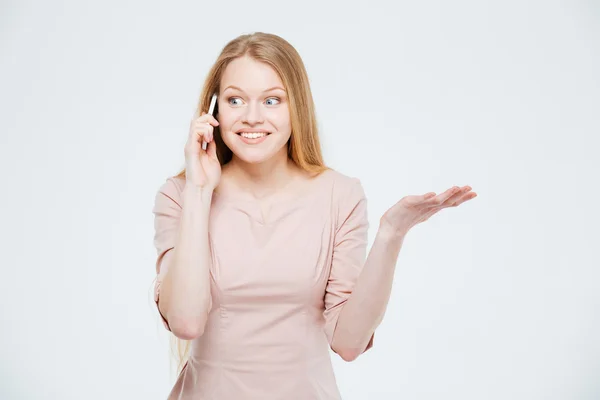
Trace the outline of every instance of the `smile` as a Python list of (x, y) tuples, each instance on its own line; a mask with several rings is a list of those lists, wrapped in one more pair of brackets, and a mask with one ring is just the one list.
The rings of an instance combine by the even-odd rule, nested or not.
[(245, 144), (258, 144), (265, 140), (270, 133), (262, 132), (239, 132), (241, 133), (237, 133), (237, 134)]

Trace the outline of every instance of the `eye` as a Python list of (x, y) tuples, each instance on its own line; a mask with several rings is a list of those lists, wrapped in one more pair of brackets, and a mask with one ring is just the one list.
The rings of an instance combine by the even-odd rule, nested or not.
[[(228, 100), (229, 104), (232, 104), (231, 102), (231, 100), (240, 99), (237, 97), (229, 97)], [(240, 105), (238, 104), (233, 104), (234, 105)]]
[(278, 98), (272, 97), (273, 98), (269, 98), (268, 97), (267, 102), (270, 100), (273, 100), (278, 103), (275, 104), (267, 104), (270, 105), (275, 105), (279, 103), (281, 101)]

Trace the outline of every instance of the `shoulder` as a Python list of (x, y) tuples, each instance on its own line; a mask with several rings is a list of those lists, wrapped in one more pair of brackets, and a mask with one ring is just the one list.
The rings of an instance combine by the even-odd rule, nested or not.
[(367, 221), (367, 198), (360, 179), (356, 177), (342, 173), (335, 170), (331, 169), (326, 172), (330, 174), (332, 206), (331, 210), (336, 224), (336, 233), (341, 226), (353, 216), (358, 219), (356, 221), (361, 224)]
[(334, 198), (338, 201), (354, 201), (365, 196), (364, 189), (361, 180), (357, 177), (345, 174), (334, 169), (330, 169), (324, 173), (330, 174), (332, 186), (332, 193)]
[(174, 176), (170, 176), (160, 184), (156, 193), (157, 199), (164, 198), (168, 198), (176, 203), (180, 203), (181, 195), (184, 189), (186, 181), (185, 177)]

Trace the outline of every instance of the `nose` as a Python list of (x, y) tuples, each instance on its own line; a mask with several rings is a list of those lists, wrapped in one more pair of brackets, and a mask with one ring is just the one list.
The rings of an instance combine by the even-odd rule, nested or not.
[(264, 121), (264, 117), (262, 115), (261, 105), (253, 105), (251, 102), (246, 109), (246, 111), (243, 116), (243, 122), (252, 125), (260, 124)]

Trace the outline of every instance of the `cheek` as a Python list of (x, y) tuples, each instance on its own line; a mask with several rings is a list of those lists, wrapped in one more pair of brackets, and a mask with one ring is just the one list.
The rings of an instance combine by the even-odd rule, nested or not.
[(233, 125), (238, 118), (235, 114), (230, 111), (225, 111), (227, 112), (220, 113), (217, 115), (217, 119), (219, 122), (221, 128), (227, 130)]
[(273, 123), (278, 130), (284, 132), (290, 130), (291, 123), (289, 113), (287, 108), (282, 108), (275, 111), (269, 116), (269, 120)]

